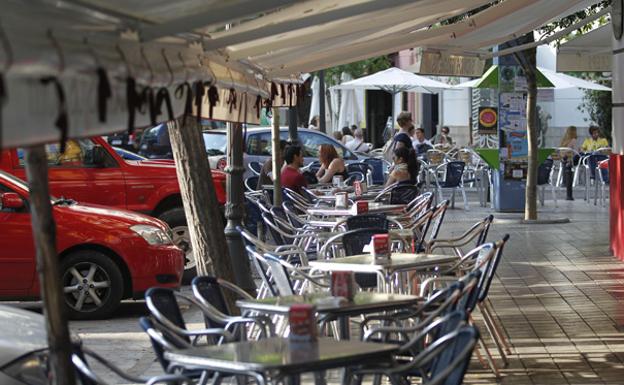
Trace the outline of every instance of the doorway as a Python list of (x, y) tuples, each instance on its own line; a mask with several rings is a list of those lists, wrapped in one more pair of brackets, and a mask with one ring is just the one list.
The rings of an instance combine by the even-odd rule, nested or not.
[(366, 120), (365, 141), (372, 143), (374, 148), (382, 147), (384, 145), (383, 134), (388, 118), (392, 116), (392, 99), (391, 94), (385, 91), (377, 90), (366, 90)]

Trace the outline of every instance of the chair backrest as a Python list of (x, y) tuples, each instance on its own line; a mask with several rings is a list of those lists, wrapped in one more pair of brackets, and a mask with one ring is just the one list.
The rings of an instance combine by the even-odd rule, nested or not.
[(278, 296), (279, 294), (275, 284), (272, 279), (270, 271), (270, 266), (266, 260), (264, 256), (257, 252), (255, 248), (248, 245), (246, 249), (251, 259), (255, 269), (258, 274), (272, 296)]
[(144, 316), (139, 319), (140, 326), (148, 335), (154, 352), (163, 370), (168, 371), (170, 367), (170, 362), (165, 358), (164, 353), (165, 351), (170, 350), (187, 348), (191, 346), (180, 339), (177, 335), (169, 333), (166, 328), (158, 324), (158, 322), (149, 317)]
[(491, 258), (485, 274), (482, 278), (483, 282), (480, 284), (478, 301), (481, 302), (486, 299), (492, 281), (496, 273), (496, 270), (501, 260), (505, 244), (509, 239), (509, 234), (505, 234), (501, 240), (496, 243), (496, 252), (492, 258)]
[(432, 213), (431, 222), (428, 229), (426, 239), (429, 242), (437, 238), (445, 216), (445, 214), (450, 203), (449, 199), (439, 203), (434, 209)]
[(385, 229), (387, 230), (389, 226), (389, 222), (386, 218), (386, 214), (382, 213), (377, 214), (363, 214), (352, 216), (346, 219), (345, 225), (347, 230), (352, 230), (368, 228), (374, 228)]
[(250, 191), (257, 191), (257, 187), (259, 178), (259, 176), (253, 175), (255, 176), (251, 176), (245, 179), (244, 183), (247, 190)]
[(554, 162), (552, 159), (547, 159), (539, 165), (538, 170), (537, 184), (540, 185), (544, 185), (549, 183), (552, 170)]
[[(154, 317), (161, 322), (169, 322), (177, 327), (181, 329), (186, 329), (186, 325), (178, 304), (174, 291), (172, 289), (153, 287), (147, 290), (145, 294), (146, 303), (148, 308)], [(189, 343), (190, 343), (190, 339), (185, 336), (179, 336)], [(166, 321), (161, 319), (161, 317), (165, 317)]]
[(411, 211), (416, 208), (418, 212), (423, 211), (430, 208), (431, 204), (433, 201), (433, 192), (424, 192), (418, 196), (408, 203), (406, 207), (406, 211)]
[(293, 227), (297, 228), (301, 228), (305, 226), (305, 222), (297, 215), (305, 214), (301, 209), (297, 207), (295, 203), (291, 201), (286, 201), (281, 204), (285, 213)]
[(439, 150), (435, 149), (430, 149), (426, 151), (426, 157), (430, 165), (439, 165), (443, 163), (445, 159), (446, 155), (444, 151)]
[[(221, 288), (216, 277), (208, 276), (197, 276), (191, 282), (193, 293), (200, 302), (209, 304), (210, 305), (220, 312), (226, 315), (231, 315), (231, 312), (227, 305), (226, 301)], [(204, 317), (207, 328), (224, 328), (227, 324), (219, 322), (214, 319), (208, 317)]]
[(408, 204), (420, 194), (418, 193), (419, 189), (415, 185), (403, 184), (399, 184), (392, 188), (390, 192), (389, 204)]
[(255, 175), (259, 175), (261, 173), (262, 165), (260, 162), (256, 161), (252, 161), (248, 163), (248, 167)]
[(466, 325), (453, 332), (446, 334), (428, 346), (422, 355), (431, 357), (427, 361), (432, 362), (426, 383), (430, 385), (461, 385), (469, 365), (472, 353), (479, 337), (478, 329), (474, 326)]
[(465, 167), (465, 163), (462, 161), (453, 161), (446, 163), (446, 170), (444, 182), (444, 187), (457, 187), (461, 185), (462, 181), (463, 174)]
[(384, 173), (384, 161), (381, 159), (373, 158), (369, 158), (364, 160), (364, 161), (370, 168), (372, 172), (372, 179), (374, 185), (382, 184), (385, 182)]
[(608, 156), (601, 154), (597, 154), (593, 153), (595, 154), (588, 155), (586, 160), (589, 171), (590, 178), (593, 179), (596, 177), (596, 169), (598, 165), (601, 161), (609, 159), (608, 158)]
[(352, 171), (348, 173), (348, 177), (344, 182), (346, 185), (351, 186), (353, 185), (353, 182), (357, 181), (361, 182), (365, 180), (365, 174), (359, 171)]
[(464, 284), (464, 286), (460, 300), (458, 302), (458, 309), (465, 310), (469, 315), (473, 311), (476, 305), (479, 298), (480, 290), (480, 286), (482, 274), (481, 270), (478, 269), (471, 272), (460, 279)]
[(275, 229), (280, 227), (278, 225), (273, 218), (273, 213), (262, 213), (261, 215), (264, 221), (265, 222), (273, 240), (277, 245), (285, 245), (286, 241), (280, 232)]
[(477, 236), (476, 240), (475, 247), (480, 245), (486, 242), (489, 231), (490, 228), (493, 221), (494, 217), (493, 215), (489, 215), (480, 222), (483, 224), (483, 228), (479, 235)]
[(289, 273), (285, 266), (282, 264), (280, 258), (277, 256), (269, 254), (265, 254), (264, 257), (268, 266), (270, 267), (271, 277), (280, 296), (285, 296), (294, 295), (295, 293), (292, 281), (291, 281)]
[(349, 173), (356, 171), (357, 171), (365, 175), (367, 174), (369, 170), (372, 170), (372, 168), (369, 164), (362, 162), (358, 162), (354, 163), (351, 163), (346, 165), (347, 171)]
[(370, 243), (373, 235), (380, 234), (387, 234), (389, 230), (380, 228), (365, 228), (361, 229), (353, 230), (345, 232), (342, 236), (342, 241), (346, 256), (362, 254), (364, 247)]

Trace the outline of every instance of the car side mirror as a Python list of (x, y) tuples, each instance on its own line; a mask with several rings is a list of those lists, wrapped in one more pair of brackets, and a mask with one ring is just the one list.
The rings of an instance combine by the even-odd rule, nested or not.
[(95, 145), (92, 149), (92, 164), (98, 166), (102, 166), (105, 164), (107, 155), (106, 151), (103, 147), (99, 145)]
[(24, 203), (22, 198), (16, 193), (10, 192), (0, 194), (0, 209), (20, 209), (24, 207)]

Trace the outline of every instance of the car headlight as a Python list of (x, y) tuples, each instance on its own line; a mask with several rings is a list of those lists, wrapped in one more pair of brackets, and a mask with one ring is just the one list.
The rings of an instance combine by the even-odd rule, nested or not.
[(157, 227), (148, 225), (135, 225), (130, 227), (130, 229), (143, 238), (148, 244), (153, 245), (168, 245), (173, 243), (171, 237), (163, 230)]
[(3, 368), (2, 371), (7, 375), (26, 384), (39, 385), (44, 385), (49, 383), (48, 380), (49, 367), (48, 362), (48, 350), (39, 351), (33, 352), (14, 361)]

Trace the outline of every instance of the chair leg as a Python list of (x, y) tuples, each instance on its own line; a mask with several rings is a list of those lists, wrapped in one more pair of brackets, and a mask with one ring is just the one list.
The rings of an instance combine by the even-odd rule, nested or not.
[(512, 354), (510, 345), (507, 336), (496, 318), (493, 311), (488, 299), (487, 299), (480, 304), (490, 320), (490, 321), (497, 333), (500, 337), (500, 339), (504, 346), (505, 350), (507, 354)]
[(489, 350), (485, 344), (482, 337), (480, 335), (479, 340), (479, 345), (484, 351), (486, 359), (492, 371), (497, 379), (501, 377), (498, 369)]
[(461, 190), (462, 195), (464, 203), (464, 209), (467, 211), (469, 211), (469, 206), (466, 193), (464, 187), (462, 187)]
[(483, 317), (484, 323), (488, 332), (493, 340), (498, 351), (501, 357), (504, 367), (508, 367), (508, 361), (501, 341), (502, 337), (498, 335), (498, 331), (495, 329), (489, 316), (482, 308), (480, 303), (478, 307)]
[(455, 188), (452, 188), (451, 197), (451, 208), (455, 209)]

